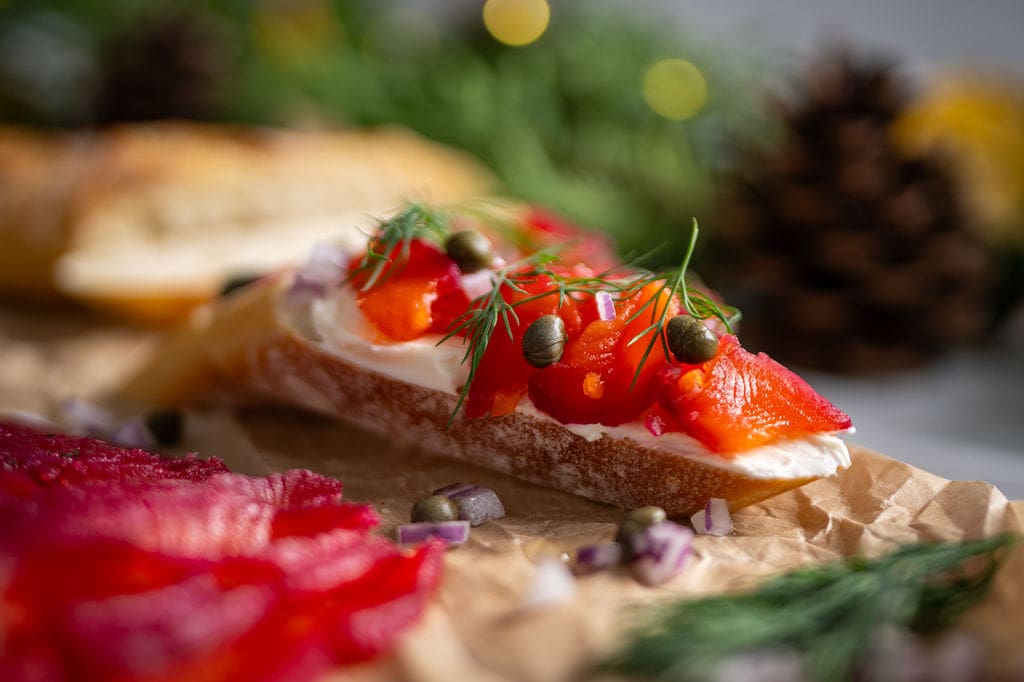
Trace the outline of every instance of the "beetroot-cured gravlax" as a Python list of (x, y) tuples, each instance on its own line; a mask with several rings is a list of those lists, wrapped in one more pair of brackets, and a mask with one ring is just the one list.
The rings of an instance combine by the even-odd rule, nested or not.
[(397, 637), (415, 621), (439, 582), (441, 547), (430, 543), (408, 552), (369, 532), (379, 523), (371, 507), (341, 502), (341, 483), (308, 471), (296, 470), (260, 478), (231, 474), (219, 460), (170, 459), (85, 438), (40, 433), (23, 426), (0, 423), (0, 621), (5, 625), (0, 643), (0, 668), (4, 680), (307, 680), (341, 664), (367, 660), (389, 649)]

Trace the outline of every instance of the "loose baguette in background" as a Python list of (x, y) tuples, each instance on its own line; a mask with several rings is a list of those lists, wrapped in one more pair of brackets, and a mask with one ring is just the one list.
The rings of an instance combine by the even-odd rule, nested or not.
[(182, 319), (193, 307), (214, 297), (230, 277), (265, 273), (303, 259), (314, 242), (325, 238), (364, 241), (359, 231), (407, 201), (455, 202), (475, 198), (492, 190), (492, 177), (471, 157), (398, 128), (363, 131), (309, 131), (221, 126), (169, 121), (121, 126), (98, 132), (44, 133), (0, 126), (0, 294), (60, 294), (137, 321), (162, 323)]
[(657, 504), (673, 515), (691, 514), (712, 497), (724, 497), (733, 508), (744, 506), (808, 482), (814, 478), (753, 478), (624, 439), (606, 437), (589, 441), (554, 421), (522, 413), (471, 420), (458, 419), (446, 429), (456, 396), (400, 381), (352, 364), (328, 352), (289, 321), (284, 306), (285, 278), (254, 286), (227, 299), (172, 338), (160, 355), (124, 389), (125, 398), (150, 405), (195, 404), (282, 404), (306, 408), (407, 443), (560, 490), (628, 508)]

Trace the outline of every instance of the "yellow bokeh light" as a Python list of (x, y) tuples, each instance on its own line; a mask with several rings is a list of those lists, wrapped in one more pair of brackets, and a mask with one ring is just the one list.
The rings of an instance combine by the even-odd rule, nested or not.
[(708, 92), (706, 82), (700, 71), (691, 62), (679, 59), (664, 59), (653, 64), (646, 72), (643, 81), (643, 95), (646, 102), (657, 114), (672, 120), (685, 120), (693, 117), (706, 105)]
[(535, 42), (545, 31), (550, 21), (550, 8), (546, 0), (487, 0), (483, 8), (483, 18), (486, 28), (494, 38), (503, 43), (513, 46), (522, 46)]

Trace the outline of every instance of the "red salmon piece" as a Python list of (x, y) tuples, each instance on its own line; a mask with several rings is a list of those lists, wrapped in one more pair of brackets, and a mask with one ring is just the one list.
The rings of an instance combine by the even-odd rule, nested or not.
[(457, 288), (440, 296), (432, 303), (430, 308), (432, 323), (428, 331), (432, 333), (444, 335), (453, 330), (469, 310), (472, 302), (461, 288)]
[[(455, 304), (448, 296), (454, 296), (455, 302), (460, 300), (458, 284), (459, 270), (455, 263), (434, 244), (418, 239), (410, 241), (408, 254), (397, 253), (393, 255), (393, 261), (386, 264), (379, 277), (367, 291), (361, 289), (369, 281), (366, 275), (361, 274), (354, 277), (352, 283), (358, 293), (358, 303), (363, 313), (385, 338), (392, 341), (410, 341), (442, 324), (447, 325), (451, 318), (449, 307)], [(434, 306), (443, 299), (444, 303), (438, 311), (446, 320), (434, 319)], [(467, 302), (460, 312), (466, 312)]]
[(561, 362), (543, 369), (530, 376), (529, 397), (536, 407), (563, 423), (598, 423), (613, 427), (634, 420), (657, 400), (659, 368), (666, 363), (660, 343), (655, 345), (638, 374), (637, 369), (652, 335), (643, 331), (650, 323), (650, 313), (660, 314), (668, 298), (666, 294), (634, 318), (633, 314), (649, 299), (658, 294), (658, 285), (649, 285), (639, 292), (616, 303), (616, 318), (608, 320), (596, 320), (590, 323), (576, 339), (571, 341)]
[(386, 339), (392, 341), (411, 341), (431, 329), (434, 323), (432, 315), (432, 306), (438, 298), (436, 282), (426, 279), (395, 278), (382, 283), (359, 297), (358, 304), (363, 313)]
[(633, 375), (628, 369), (621, 366), (613, 367), (602, 373), (561, 363), (557, 363), (534, 373), (529, 382), (529, 393), (531, 400), (538, 409), (566, 424), (591, 424), (598, 423), (609, 426), (615, 426), (631, 421), (640, 415), (656, 398), (656, 385), (651, 382), (633, 385)]
[(465, 415), (470, 418), (501, 415), (513, 412), (521, 398), (526, 394), (530, 377), (538, 370), (526, 361), (523, 354), (522, 339), (530, 324), (543, 315), (558, 314), (564, 322), (570, 339), (580, 333), (582, 319), (578, 302), (569, 296), (560, 302), (556, 292), (529, 301), (525, 300), (556, 288), (550, 277), (543, 276), (521, 285), (522, 292), (505, 286), (502, 292), (507, 302), (527, 301), (514, 306), (515, 315), (508, 318), (511, 335), (500, 320), (491, 337), (472, 384), (465, 407)]
[[(408, 253), (403, 253), (400, 246), (391, 255), (390, 260), (385, 262), (378, 275), (370, 287), (366, 287), (370, 279), (370, 273), (357, 272), (362, 259), (355, 259), (349, 265), (350, 283), (359, 294), (363, 293), (394, 279), (402, 278), (413, 279), (424, 279), (437, 282), (439, 291), (445, 293), (456, 286), (459, 273), (458, 267), (436, 244), (420, 239), (414, 239), (409, 242)], [(379, 254), (381, 247), (374, 246)]]
[(742, 348), (734, 335), (723, 335), (716, 356), (701, 366), (678, 365), (661, 375), (667, 386), (662, 402), (684, 431), (718, 453), (729, 455), (782, 438), (793, 438), (815, 433), (844, 431), (852, 426), (851, 418), (820, 395), (802, 379), (763, 353), (753, 354)]
[(568, 265), (584, 264), (596, 272), (602, 272), (621, 265), (620, 260), (616, 254), (612, 239), (605, 233), (582, 229), (557, 214), (540, 207), (532, 207), (522, 221), (534, 240), (545, 246), (558, 245), (568, 245), (558, 253), (561, 262)]

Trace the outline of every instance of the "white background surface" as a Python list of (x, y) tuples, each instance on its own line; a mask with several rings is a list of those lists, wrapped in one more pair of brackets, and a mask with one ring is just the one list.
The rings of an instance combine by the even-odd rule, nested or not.
[(1024, 344), (1003, 343), (983, 349), (954, 353), (919, 371), (885, 377), (849, 378), (802, 373), (818, 390), (852, 416), (858, 430), (846, 439), (950, 479), (978, 479), (993, 482), (1009, 499), (1024, 499)]

